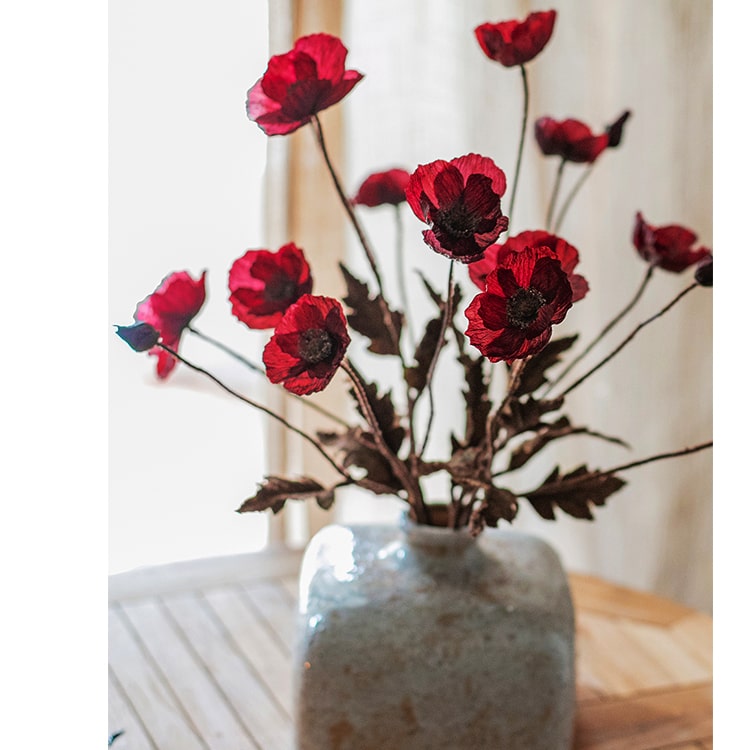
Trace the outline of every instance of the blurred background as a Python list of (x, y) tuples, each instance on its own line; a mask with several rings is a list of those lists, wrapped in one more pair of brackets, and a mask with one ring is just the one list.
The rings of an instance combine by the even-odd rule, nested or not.
[[(218, 4), (137, 1), (110, 7), (110, 320), (129, 323), (136, 305), (172, 270), (207, 271), (208, 300), (195, 325), (258, 362), (267, 335), (245, 329), (231, 316), (226, 283), (229, 266), (248, 249), (297, 242), (312, 263), (316, 293), (342, 296), (339, 259), (364, 279), (368, 272), (307, 127), (288, 137), (267, 138), (244, 114), (245, 92), (264, 71), (270, 54), (288, 51), (296, 37), (319, 30), (339, 35), (350, 50), (347, 65), (366, 77), (343, 102), (320, 116), (331, 151), (351, 195), (368, 173), (476, 152), (489, 156), (512, 178), (522, 115), (521, 76), (485, 58), (472, 33), (478, 23), (518, 18), (550, 6), (518, 1), (336, 0), (329, 2), (233, 0)], [(541, 156), (531, 134), (537, 116), (576, 117), (600, 132), (626, 109), (632, 110), (621, 145), (598, 158), (559, 232), (578, 249), (591, 292), (568, 315), (558, 334), (578, 332), (587, 342), (631, 299), (646, 270), (629, 240), (637, 210), (652, 224), (684, 224), (712, 247), (712, 7), (701, 0), (565, 0), (548, 47), (527, 66), (531, 99), (526, 147), (512, 231), (542, 227), (558, 161)], [(110, 573), (177, 560), (258, 550), (273, 539), (298, 546), (327, 522), (394, 520), (402, 508), (397, 500), (343, 492), (328, 514), (308, 504), (290, 503), (279, 517), (233, 513), (267, 472), (327, 475), (314, 454), (198, 375), (178, 366), (168, 382), (156, 382), (153, 358), (135, 355), (113, 335), (110, 342), (109, 533)], [(712, 292), (698, 289), (638, 337), (619, 357), (569, 397), (567, 410), (578, 423), (623, 438), (633, 447), (630, 451), (583, 436), (557, 442), (527, 466), (516, 488), (544, 479), (553, 466), (603, 468), (708, 440), (712, 433)], [(712, 604), (712, 455), (710, 451), (636, 469), (625, 475), (629, 485), (596, 511), (594, 524), (565, 517), (546, 523), (525, 505), (513, 526), (541, 535), (559, 551), (567, 568), (661, 594), (710, 612)], [(186, 336), (182, 351), (231, 385), (270, 404), (310, 431), (327, 425), (213, 348)], [(590, 356), (593, 363), (690, 283), (690, 272), (680, 275), (657, 272), (640, 304)], [(451, 425), (461, 419), (458, 372), (445, 354), (437, 374), (438, 413), (430, 451), (444, 453)], [(397, 300), (393, 209), (362, 209), (360, 215), (382, 262), (386, 286)], [(438, 289), (445, 289), (448, 262), (421, 243), (422, 225), (403, 207), (407, 268), (421, 270)], [(396, 370), (355, 347), (352, 354), (370, 376), (389, 383)], [(315, 401), (340, 411), (347, 385), (342, 374)], [(410, 308), (417, 323), (431, 315), (430, 302), (414, 282)], [(561, 191), (565, 197), (585, 167), (569, 164)], [(444, 498), (448, 485), (438, 476), (427, 485), (433, 498)], [(458, 280), (469, 294), (468, 275), (459, 267)]]

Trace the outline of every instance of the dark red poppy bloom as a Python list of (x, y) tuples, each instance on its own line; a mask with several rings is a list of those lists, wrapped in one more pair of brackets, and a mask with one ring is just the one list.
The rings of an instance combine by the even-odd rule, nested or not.
[(698, 236), (690, 230), (678, 225), (667, 225), (659, 227), (649, 225), (643, 218), (642, 214), (637, 212), (633, 234), (633, 243), (641, 257), (648, 262), (667, 271), (679, 273), (711, 254), (707, 247), (694, 247)]
[(415, 215), (432, 228), (423, 232), (424, 241), (437, 252), (464, 263), (469, 263), (477, 259), (488, 246), (493, 243), (508, 226), (508, 218), (502, 214), (500, 200), (506, 189), (505, 173), (489, 158), (472, 153), (446, 161), (440, 160), (419, 166), (411, 176), (406, 188), (406, 198)]
[(572, 302), (578, 301), (586, 295), (589, 289), (588, 283), (584, 277), (573, 272), (579, 261), (579, 253), (575, 247), (560, 237), (542, 230), (523, 232), (513, 237), (509, 237), (504, 243), (492, 245), (485, 250), (483, 257), (469, 265), (469, 276), (482, 292), (485, 288), (487, 275), (499, 265), (501, 260), (511, 252), (520, 252), (527, 247), (547, 247), (554, 252), (567, 276), (572, 289)]
[(249, 250), (232, 264), (229, 274), (230, 299), (233, 314), (250, 328), (257, 329), (273, 328), (278, 324), (286, 310), (303, 295), (312, 292), (312, 279), (309, 266), (302, 251), (292, 243), (288, 243), (275, 252), (263, 249)]
[(471, 343), (492, 362), (503, 360), (507, 362), (536, 354), (545, 347), (551, 336), (552, 325), (561, 323), (572, 303), (572, 291), (567, 275), (552, 250), (546, 247), (528, 247), (520, 252), (510, 251), (488, 275), (486, 281), (486, 292), (478, 294), (469, 305), (465, 313), (469, 322), (466, 333)]
[(333, 298), (309, 295), (303, 296), (287, 310), (263, 352), (263, 359), (269, 380), (274, 383), (282, 383), (284, 388), (298, 395), (304, 395), (323, 390), (333, 377), (343, 358), (350, 341), (343, 309), (340, 303)]
[(579, 163), (593, 163), (596, 159), (609, 145), (609, 136), (606, 132), (596, 136), (586, 124), (574, 119), (568, 119), (561, 121), (557, 121), (550, 117), (541, 117), (535, 123), (535, 137), (543, 154), (560, 156), (567, 161)]
[(341, 40), (328, 34), (320, 33), (299, 38), (290, 52), (271, 57), (266, 72), (247, 93), (246, 109), (249, 119), (256, 122), (268, 136), (291, 133), (310, 121), (314, 115), (340, 101), (364, 77), (359, 72), (345, 69), (345, 60), (348, 52)]
[(361, 184), (356, 195), (352, 200), (353, 205), (363, 205), (369, 207), (375, 207), (386, 204), (397, 205), (406, 200), (405, 193), (406, 186), (409, 182), (410, 174), (405, 170), (397, 168), (386, 171), (374, 173), (368, 176)]
[[(185, 271), (173, 273), (166, 277), (155, 291), (138, 304), (134, 316), (135, 320), (150, 324), (160, 333), (162, 343), (177, 352), (182, 333), (201, 309), (206, 299), (205, 284), (205, 270), (199, 279), (195, 280)], [(162, 379), (167, 377), (174, 368), (177, 360), (158, 346), (149, 351), (150, 355), (157, 356), (157, 376)]]
[(496, 23), (483, 23), (475, 29), (475, 35), (482, 49), (489, 58), (498, 62), (507, 67), (511, 67), (528, 62), (541, 52), (551, 37), (556, 17), (556, 10), (531, 13), (524, 21), (512, 20)]

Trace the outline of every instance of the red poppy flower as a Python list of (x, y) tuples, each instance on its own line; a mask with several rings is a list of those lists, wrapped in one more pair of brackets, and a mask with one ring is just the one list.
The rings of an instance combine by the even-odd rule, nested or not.
[(567, 119), (559, 122), (549, 117), (541, 117), (535, 123), (535, 137), (540, 148), (545, 155), (557, 155), (568, 161), (579, 163), (592, 163), (609, 144), (609, 137), (607, 132), (596, 136), (586, 124), (574, 119)]
[(309, 266), (301, 249), (290, 243), (273, 252), (263, 249), (249, 250), (232, 264), (229, 274), (230, 299), (233, 314), (250, 328), (257, 329), (273, 328), (277, 325), (290, 305), (312, 290), (312, 280)]
[(246, 114), (269, 136), (291, 133), (310, 121), (314, 115), (340, 101), (364, 77), (358, 71), (344, 69), (347, 49), (337, 37), (322, 33), (303, 37), (297, 40), (292, 50), (284, 54), (271, 57), (266, 72), (247, 93)]
[(406, 198), (415, 215), (432, 228), (423, 232), (424, 241), (437, 252), (464, 263), (471, 263), (508, 228), (508, 218), (501, 213), (500, 199), (506, 190), (506, 176), (491, 159), (475, 154), (469, 154), (447, 161), (440, 160), (419, 166), (411, 176), (406, 188)]
[(580, 301), (586, 295), (589, 289), (588, 283), (584, 277), (573, 272), (579, 261), (579, 254), (576, 248), (561, 238), (542, 230), (523, 232), (513, 237), (509, 237), (504, 243), (493, 245), (486, 249), (483, 257), (469, 265), (469, 276), (481, 291), (485, 290), (486, 278), (489, 272), (493, 270), (509, 252), (519, 252), (528, 247), (547, 247), (554, 252), (567, 276), (572, 289), (572, 302)]
[(697, 239), (697, 235), (688, 229), (678, 225), (669, 225), (658, 227), (647, 224), (643, 218), (642, 214), (637, 212), (633, 235), (633, 243), (641, 257), (648, 262), (670, 272), (679, 273), (711, 254), (707, 247), (692, 247)]
[(350, 341), (347, 331), (345, 316), (340, 303), (335, 299), (307, 294), (303, 296), (287, 310), (263, 352), (263, 359), (269, 380), (274, 383), (282, 383), (284, 388), (298, 395), (304, 395), (323, 390), (331, 380), (342, 360)]
[(507, 67), (523, 64), (534, 58), (546, 45), (552, 34), (557, 11), (551, 10), (544, 12), (533, 12), (523, 21), (513, 20), (497, 23), (485, 23), (475, 28), (475, 35), (482, 49), (489, 58), (498, 62)]
[[(205, 270), (197, 281), (185, 271), (173, 273), (166, 277), (155, 291), (138, 304), (134, 316), (135, 320), (151, 324), (159, 333), (163, 344), (177, 352), (182, 333), (199, 311), (206, 299), (205, 284)], [(167, 377), (174, 368), (177, 360), (162, 349), (156, 347), (149, 351), (150, 355), (157, 356), (157, 376), (162, 379)]]
[(551, 327), (563, 320), (572, 303), (572, 290), (566, 274), (553, 251), (546, 247), (527, 247), (522, 252), (509, 251), (496, 268), (487, 275), (486, 292), (478, 294), (464, 312), (469, 322), (466, 333), (472, 345), (493, 362), (503, 360), (507, 362), (536, 354), (545, 347), (551, 336)]
[(410, 174), (405, 170), (399, 168), (371, 174), (362, 182), (356, 195), (352, 200), (353, 205), (363, 205), (369, 207), (376, 207), (384, 204), (397, 205), (406, 200), (405, 193), (406, 186), (409, 182)]

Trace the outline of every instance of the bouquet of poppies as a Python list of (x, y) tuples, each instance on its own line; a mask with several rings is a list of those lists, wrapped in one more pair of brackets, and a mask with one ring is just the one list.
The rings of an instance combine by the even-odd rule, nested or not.
[[(318, 114), (349, 95), (364, 75), (346, 68), (347, 49), (337, 37), (321, 33), (299, 38), (289, 52), (271, 57), (265, 74), (247, 92), (246, 115), (269, 136), (284, 136), (308, 125), (367, 262), (370, 277), (362, 280), (340, 263), (346, 293), (341, 300), (314, 294), (313, 273), (302, 249), (291, 241), (277, 249), (250, 249), (230, 266), (228, 286), (232, 315), (250, 329), (271, 332), (258, 364), (197, 329), (194, 322), (206, 299), (206, 273), (195, 279), (186, 271), (172, 273), (136, 307), (133, 325), (117, 326), (117, 334), (135, 350), (155, 355), (157, 376), (165, 379), (179, 362), (201, 373), (236, 398), (277, 420), (311, 444), (335, 471), (336, 481), (325, 483), (311, 477), (267, 476), (237, 510), (279, 512), (288, 500), (312, 500), (329, 509), (339, 488), (352, 485), (405, 500), (415, 522), (454, 528), (469, 527), (472, 534), (515, 518), (523, 498), (545, 519), (554, 519), (556, 509), (578, 518), (592, 518), (592, 510), (624, 486), (623, 471), (651, 462), (707, 449), (711, 442), (671, 450), (607, 469), (590, 469), (585, 463), (567, 472), (555, 466), (537, 486), (523, 491), (513, 487), (512, 474), (556, 440), (579, 433), (623, 445), (619, 439), (581, 425), (565, 413), (565, 397), (613, 359), (646, 326), (662, 316), (695, 288), (712, 286), (712, 254), (689, 229), (677, 225), (653, 226), (638, 212), (631, 241), (645, 266), (644, 278), (628, 304), (602, 325), (600, 333), (583, 347), (576, 336), (553, 337), (553, 330), (590, 290), (578, 267), (584, 256), (558, 233), (564, 216), (596, 160), (621, 143), (630, 112), (626, 111), (598, 134), (578, 120), (541, 117), (532, 126), (541, 155), (557, 159), (557, 171), (544, 226), (510, 233), (526, 135), (529, 97), (526, 65), (544, 49), (552, 35), (557, 12), (533, 12), (525, 19), (482, 24), (475, 29), (476, 41), (490, 60), (521, 72), (524, 94), (523, 119), (508, 206), (506, 173), (488, 156), (470, 153), (407, 168), (373, 172), (355, 191), (347, 192), (332, 162)], [(423, 225), (424, 251), (444, 255), (448, 279), (445, 289), (436, 289), (424, 276), (418, 279), (435, 310), (420, 332), (408, 311), (402, 247), (398, 247), (402, 309), (398, 309), (384, 286), (377, 256), (357, 214), (362, 209), (391, 204), (397, 213), (404, 202)], [(240, 393), (178, 352), (184, 333), (203, 337), (329, 419), (337, 429), (309, 434), (261, 403)], [(463, 374), (464, 424), (448, 437), (446, 454), (439, 461), (426, 456), (436, 408), (434, 377), (442, 356), (455, 356)], [(581, 364), (591, 351), (638, 302), (654, 272), (682, 273), (692, 267), (693, 277), (687, 287), (591, 365)], [(369, 355), (396, 358), (402, 378), (397, 385), (371, 382), (347, 353), (353, 335), (364, 337)], [(326, 388), (337, 374), (347, 379), (356, 416), (328, 411), (307, 397)], [(451, 484), (448, 502), (433, 504), (425, 496), (422, 479), (442, 471)], [(558, 201), (564, 167), (587, 164), (565, 201)], [(453, 273), (464, 264), (472, 290), (464, 289)], [(502, 396), (494, 399), (490, 383), (499, 376), (506, 380)], [(561, 384), (577, 366), (582, 371), (568, 385)]]

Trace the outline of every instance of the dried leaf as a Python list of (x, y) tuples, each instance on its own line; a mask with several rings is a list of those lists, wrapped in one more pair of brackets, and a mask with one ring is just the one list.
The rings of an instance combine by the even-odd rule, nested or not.
[(563, 397), (547, 400), (535, 400), (530, 396), (522, 401), (516, 398), (511, 398), (498, 416), (496, 427), (497, 431), (501, 427), (505, 428), (509, 437), (537, 428), (543, 415), (561, 408), (563, 401)]
[(488, 397), (489, 381), (484, 375), (484, 357), (474, 358), (467, 354), (461, 354), (458, 358), (464, 369), (464, 373), (467, 389), (463, 393), (466, 405), (466, 420), (464, 446), (466, 447), (479, 445), (484, 439), (486, 435), (487, 418), (492, 407)]
[(516, 395), (531, 394), (547, 382), (545, 371), (561, 360), (560, 354), (568, 350), (578, 338), (577, 334), (561, 338), (550, 341), (540, 353), (530, 358), (526, 363), (520, 379)]
[(469, 521), (469, 529), (471, 534), (476, 536), (483, 530), (485, 526), (496, 527), (501, 519), (512, 522), (518, 511), (517, 497), (510, 491), (492, 486), (486, 489), (481, 503), (472, 511)]
[[(390, 310), (380, 294), (371, 299), (367, 284), (355, 278), (344, 265), (340, 263), (340, 267), (344, 276), (347, 287), (347, 295), (342, 299), (353, 310), (347, 317), (348, 322), (352, 329), (367, 337), (370, 341), (369, 350), (376, 354), (389, 355), (398, 355), (399, 351), (398, 341), (400, 337), (403, 321), (403, 316), (401, 312)], [(395, 342), (386, 323), (386, 310), (390, 314), (397, 336)]]
[[(387, 391), (382, 395), (378, 395), (376, 383), (363, 382), (366, 397), (376, 422), (382, 433), (386, 444), (394, 454), (398, 453), (405, 436), (405, 431), (400, 423), (400, 419), (396, 413), (391, 397), (391, 392)], [(354, 391), (350, 390), (351, 395), (357, 402), (357, 408), (362, 417), (367, 421), (367, 417), (363, 411)]]
[(238, 514), (253, 511), (261, 511), (271, 508), (274, 514), (280, 511), (287, 500), (317, 498), (323, 495), (332, 494), (332, 490), (327, 490), (318, 482), (307, 477), (302, 477), (297, 480), (291, 480), (281, 477), (269, 476), (259, 486), (258, 490), (254, 496), (245, 500), (237, 510)]
[(428, 322), (423, 336), (416, 349), (414, 357), (417, 365), (405, 368), (404, 376), (409, 387), (421, 393), (427, 385), (427, 377), (430, 366), (440, 343), (441, 349), (445, 344), (445, 338), (442, 343), (439, 340), (442, 323), (442, 317), (437, 317)]
[(357, 479), (357, 484), (371, 490), (377, 494), (394, 494), (401, 488), (401, 484), (395, 476), (389, 463), (378, 450), (372, 432), (363, 431), (360, 427), (353, 427), (342, 433), (318, 433), (318, 437), (323, 444), (334, 448), (342, 453), (342, 462), (345, 467), (357, 466), (366, 472), (365, 476)]
[(608, 497), (625, 486), (626, 482), (610, 472), (591, 471), (583, 465), (566, 475), (561, 477), (557, 466), (539, 488), (525, 495), (540, 516), (548, 520), (555, 520), (554, 506), (556, 505), (564, 512), (577, 518), (593, 520), (590, 505), (603, 506)]
[(508, 466), (508, 470), (513, 470), (522, 466), (550, 442), (560, 437), (570, 434), (572, 430), (569, 419), (563, 416), (553, 423), (540, 425), (536, 434), (517, 447), (511, 454)]

